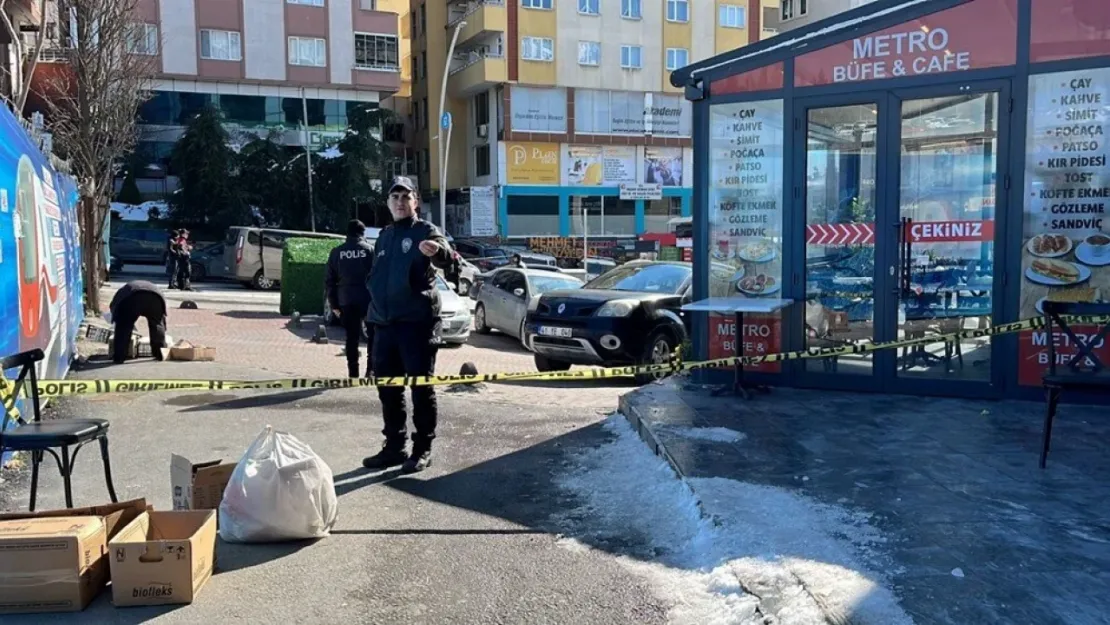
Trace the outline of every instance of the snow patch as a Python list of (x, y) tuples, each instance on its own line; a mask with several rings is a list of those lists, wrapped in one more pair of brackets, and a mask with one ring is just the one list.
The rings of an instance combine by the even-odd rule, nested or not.
[(746, 439), (746, 434), (728, 428), (720, 427), (700, 427), (678, 426), (668, 426), (662, 429), (663, 432), (670, 433), (683, 438), (715, 442), (728, 443), (738, 442)]
[(582, 549), (581, 544), (619, 554), (622, 563), (648, 580), (659, 597), (669, 603), (668, 619), (674, 625), (763, 625), (765, 617), (773, 617), (778, 625), (809, 625), (826, 621), (824, 614), (848, 617), (860, 625), (896, 625), (913, 624), (880, 578), (868, 569), (880, 560), (875, 548), (886, 541), (868, 522), (871, 516), (824, 504), (782, 489), (717, 478), (678, 480), (669, 466), (646, 448), (622, 415), (611, 415), (602, 426), (613, 438), (612, 442), (578, 454), (576, 467), (556, 479), (559, 486), (574, 495), (579, 505), (565, 511), (557, 520), (569, 535), (558, 542), (568, 549)]
[(168, 217), (169, 211), (168, 204), (164, 201), (149, 201), (138, 205), (134, 205), (117, 202), (112, 202), (110, 206), (110, 210), (118, 213), (124, 221), (129, 221), (142, 222), (151, 221), (150, 213), (152, 209), (162, 218)]
[(338, 147), (333, 145), (324, 150), (320, 151), (316, 153), (318, 157), (330, 160), (344, 156), (342, 152)]

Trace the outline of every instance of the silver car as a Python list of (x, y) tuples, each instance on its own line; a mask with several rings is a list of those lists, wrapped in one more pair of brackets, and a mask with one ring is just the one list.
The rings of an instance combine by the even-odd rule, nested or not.
[(488, 274), (479, 287), (474, 315), (474, 329), (480, 334), (487, 334), (492, 330), (497, 330), (518, 338), (522, 338), (525, 318), (531, 301), (552, 290), (580, 288), (584, 284), (582, 280), (562, 273), (532, 269), (502, 268)]
[(472, 325), (472, 317), (469, 305), (471, 301), (456, 294), (442, 276), (436, 276), (436, 287), (439, 291), (441, 308), (440, 312), (441, 324), (441, 337), (444, 342), (451, 344), (465, 344), (469, 337)]

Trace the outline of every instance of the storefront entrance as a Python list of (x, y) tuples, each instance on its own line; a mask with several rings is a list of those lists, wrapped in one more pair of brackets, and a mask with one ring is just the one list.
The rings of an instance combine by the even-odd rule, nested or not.
[[(804, 347), (826, 347), (869, 341), (882, 342), (987, 328), (1004, 318), (1002, 280), (994, 281), (995, 268), (1003, 266), (1005, 193), (996, 193), (996, 184), (1005, 185), (1005, 149), (999, 139), (1009, 125), (1009, 81), (983, 82), (948, 87), (795, 99), (796, 141), (792, 166), (803, 194), (794, 204), (804, 211), (804, 278), (805, 282)], [(802, 384), (840, 388), (877, 388), (918, 393), (943, 385), (943, 394), (975, 395), (1000, 393), (1005, 373), (1003, 347), (983, 338), (843, 356), (835, 359), (801, 361)]]

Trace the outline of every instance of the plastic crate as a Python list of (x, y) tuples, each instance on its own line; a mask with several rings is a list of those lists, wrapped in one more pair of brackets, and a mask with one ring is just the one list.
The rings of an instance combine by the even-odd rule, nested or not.
[(110, 341), (113, 335), (113, 330), (110, 328), (90, 325), (87, 329), (86, 336), (89, 340), (106, 343)]

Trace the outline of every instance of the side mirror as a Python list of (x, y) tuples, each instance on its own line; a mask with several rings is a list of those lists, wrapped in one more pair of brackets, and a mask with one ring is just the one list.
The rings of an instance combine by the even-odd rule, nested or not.
[(525, 294), (525, 290), (520, 288), (516, 288), (513, 292), (514, 296), (518, 297), (519, 298), (523, 298)]

